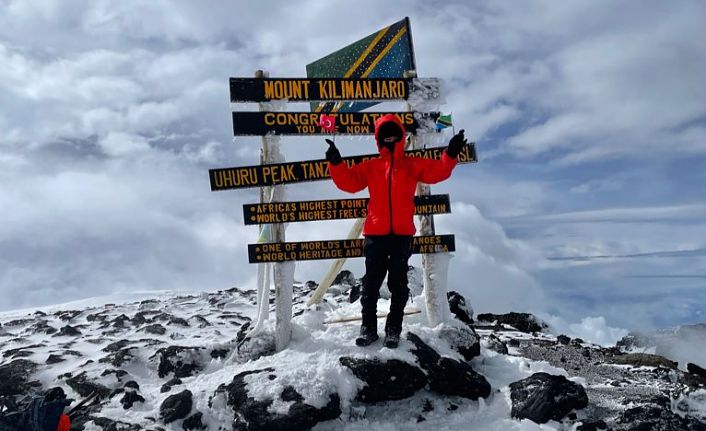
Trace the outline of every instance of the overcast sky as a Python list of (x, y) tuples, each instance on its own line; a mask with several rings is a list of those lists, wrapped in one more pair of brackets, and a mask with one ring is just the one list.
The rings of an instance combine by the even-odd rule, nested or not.
[[(432, 189), (451, 194), (453, 214), (436, 217), (438, 232), (456, 234), (458, 250), (450, 265), (451, 288), (467, 294), (477, 311), (528, 311), (550, 314), (571, 323), (592, 316), (620, 328), (649, 328), (706, 321), (706, 45), (703, 39), (706, 3), (699, 1), (549, 1), (485, 2), (315, 1), (247, 2), (0, 0), (0, 310), (30, 307), (122, 291), (165, 289), (213, 290), (253, 284), (255, 268), (247, 263), (246, 244), (257, 239), (257, 227), (243, 226), (241, 204), (258, 201), (257, 190), (209, 192), (208, 168), (256, 164), (259, 139), (231, 137), (230, 110), (255, 108), (229, 104), (228, 78), (266, 69), (273, 76), (304, 77), (306, 64), (406, 16), (411, 19), (419, 76), (444, 79), (447, 105), (442, 106), (477, 144), (479, 164), (459, 166), (451, 180)], [(288, 240), (345, 238), (352, 221), (294, 224), (287, 231)], [(319, 138), (284, 138), (281, 146), (288, 161), (322, 157), (326, 146)], [(293, 200), (343, 196), (330, 181), (288, 186), (288, 197)], [(375, 147), (370, 137), (338, 138), (343, 155), (372, 152)], [(327, 265), (309, 262), (297, 264), (297, 280), (320, 279)], [(347, 266), (362, 277), (361, 259)]]

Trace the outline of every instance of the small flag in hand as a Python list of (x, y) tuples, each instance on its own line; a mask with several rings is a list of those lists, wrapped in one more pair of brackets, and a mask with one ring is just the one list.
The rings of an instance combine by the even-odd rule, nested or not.
[(323, 114), (321, 114), (319, 118), (318, 126), (330, 133), (334, 133), (336, 129), (335, 122), (335, 116)]
[(452, 126), (452, 118), (451, 114), (446, 114), (448, 115), (440, 115), (436, 121), (436, 128), (437, 130), (441, 130)]

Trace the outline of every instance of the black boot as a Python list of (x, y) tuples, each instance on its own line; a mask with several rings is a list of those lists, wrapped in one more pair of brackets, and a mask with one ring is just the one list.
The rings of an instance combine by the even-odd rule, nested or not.
[(363, 346), (367, 346), (371, 344), (379, 339), (376, 329), (369, 329), (365, 326), (361, 326), (360, 332), (360, 336), (356, 340), (356, 345), (363, 347)]
[(389, 349), (394, 349), (398, 347), (399, 346), (400, 336), (400, 332), (392, 330), (393, 331), (386, 331), (386, 334), (383, 343), (384, 347), (391, 348)]

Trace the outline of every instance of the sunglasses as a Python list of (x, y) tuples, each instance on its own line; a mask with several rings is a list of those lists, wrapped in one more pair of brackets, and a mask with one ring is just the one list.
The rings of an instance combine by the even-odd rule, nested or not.
[(390, 136), (392, 137), (387, 137), (383, 139), (384, 142), (389, 143), (393, 143), (400, 139), (400, 137), (396, 136)]

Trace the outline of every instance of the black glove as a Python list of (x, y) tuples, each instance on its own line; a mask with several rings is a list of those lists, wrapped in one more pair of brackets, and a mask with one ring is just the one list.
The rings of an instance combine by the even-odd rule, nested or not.
[(329, 146), (326, 152), (326, 160), (330, 162), (334, 166), (342, 162), (342, 158), (340, 153), (333, 141), (329, 139), (325, 139)]
[(447, 150), (448, 155), (453, 158), (457, 158), (460, 152), (465, 145), (467, 145), (467, 141), (464, 136), (464, 131), (462, 128), (457, 134), (453, 136), (449, 142)]

